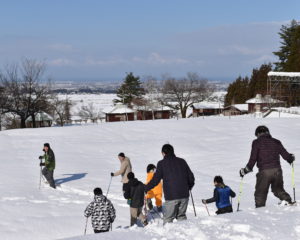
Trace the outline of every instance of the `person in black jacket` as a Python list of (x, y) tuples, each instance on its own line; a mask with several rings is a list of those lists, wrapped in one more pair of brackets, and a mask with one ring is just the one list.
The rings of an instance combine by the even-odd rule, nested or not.
[(128, 183), (125, 183), (123, 187), (124, 195), (125, 199), (128, 199), (128, 203), (130, 206), (130, 213), (131, 217), (130, 226), (132, 226), (137, 223), (137, 218), (141, 221), (144, 226), (147, 225), (147, 220), (145, 216), (143, 215), (142, 210), (144, 203), (145, 196), (144, 189), (144, 184), (136, 179), (133, 172), (129, 172), (127, 175), (128, 181), (129, 179)]
[(252, 146), (251, 155), (246, 167), (241, 169), (239, 173), (241, 177), (244, 177), (247, 173), (252, 172), (255, 165), (257, 165), (259, 171), (256, 176), (255, 197), (255, 205), (257, 208), (265, 206), (270, 185), (274, 195), (282, 201), (285, 201), (289, 204), (295, 204), (292, 200), (290, 195), (285, 191), (284, 186), (283, 175), (281, 166), (280, 161), (280, 156), (284, 159), (291, 165), (295, 160), (295, 156), (287, 151), (283, 146), (281, 142), (271, 136), (269, 129), (265, 126), (258, 126), (255, 131), (255, 136), (258, 138), (253, 141)]
[(216, 214), (221, 214), (233, 212), (232, 205), (230, 199), (230, 197), (234, 198), (236, 196), (235, 192), (232, 191), (231, 188), (225, 185), (221, 176), (215, 176), (214, 181), (215, 188), (213, 197), (209, 199), (203, 199), (202, 201), (204, 204), (216, 202), (216, 205), (218, 209), (216, 212)]
[(173, 222), (174, 219), (181, 220), (186, 220), (186, 212), (188, 204), (189, 198), (189, 191), (193, 188), (195, 181), (194, 175), (193, 174), (185, 160), (175, 156), (174, 149), (171, 144), (164, 144), (162, 150), (163, 160), (159, 161), (157, 165), (157, 169), (152, 179), (145, 187), (145, 192), (147, 192), (153, 188), (163, 180), (163, 188), (165, 200), (164, 207), (164, 224), (166, 223)]

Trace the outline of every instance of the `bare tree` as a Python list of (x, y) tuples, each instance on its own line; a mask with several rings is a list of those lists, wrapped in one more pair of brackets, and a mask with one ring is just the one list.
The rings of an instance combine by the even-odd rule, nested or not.
[(19, 117), (21, 122), (21, 129), (26, 127), (25, 121), (31, 115), (33, 123), (33, 127), (37, 126), (36, 125), (35, 120), (35, 114), (41, 111), (46, 111), (49, 107), (49, 102), (48, 100), (50, 92), (50, 83), (47, 84), (42, 80), (45, 69), (45, 65), (43, 62), (39, 62), (35, 60), (24, 59), (22, 62), (21, 67), (17, 64), (6, 66), (5, 71), (0, 74), (0, 80), (7, 94), (9, 99), (5, 107), (6, 111), (13, 113)]
[(84, 119), (91, 119), (93, 123), (94, 122), (101, 118), (101, 110), (96, 108), (93, 103), (90, 103), (86, 106), (82, 106), (79, 112), (79, 116), (83, 118)]
[(186, 77), (179, 79), (173, 77), (169, 77), (163, 81), (162, 94), (159, 98), (162, 104), (169, 107), (173, 109), (180, 110), (182, 118), (186, 118), (186, 114), (188, 107), (195, 103), (200, 102), (204, 100), (211, 95), (214, 90), (214, 85), (208, 82), (208, 80), (202, 78), (196, 73), (187, 73)]
[(8, 102), (8, 96), (6, 92), (4, 87), (0, 85), (0, 132), (2, 129), (2, 124), (4, 115), (8, 112), (7, 108)]
[[(72, 105), (72, 103), (68, 98), (64, 99), (60, 99), (58, 96), (54, 96), (52, 100), (52, 106), (54, 114), (53, 115), (55, 119), (58, 119), (59, 124), (63, 127), (65, 123), (71, 120), (70, 109)], [(55, 117), (56, 116), (58, 117)]]

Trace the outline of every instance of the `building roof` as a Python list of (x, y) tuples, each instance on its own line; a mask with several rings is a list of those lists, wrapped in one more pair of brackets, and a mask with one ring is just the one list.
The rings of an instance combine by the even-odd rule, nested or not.
[(126, 106), (122, 104), (117, 104), (114, 106), (105, 108), (104, 110), (103, 108), (103, 112), (106, 114), (119, 114), (134, 113), (134, 110), (129, 108)]
[(214, 102), (210, 102), (204, 101), (202, 102), (193, 104), (192, 106), (196, 109), (221, 109), (225, 106), (224, 105), (223, 103)]
[(261, 94), (257, 94), (255, 98), (250, 99), (245, 102), (248, 104), (255, 104), (272, 103), (278, 103), (282, 102), (282, 101), (275, 99), (274, 99), (269, 95), (267, 95), (263, 97), (262, 96)]
[(268, 71), (268, 76), (275, 76), (290, 77), (300, 77), (300, 72), (276, 72), (270, 71), (269, 73)]
[[(40, 112), (36, 114), (35, 117), (35, 121), (52, 121), (53, 119), (50, 115), (44, 112)], [(27, 118), (26, 122), (32, 122), (32, 118), (31, 116)]]

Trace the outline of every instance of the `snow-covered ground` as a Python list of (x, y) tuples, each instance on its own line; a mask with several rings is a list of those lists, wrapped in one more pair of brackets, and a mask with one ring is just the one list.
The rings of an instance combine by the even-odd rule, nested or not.
[[(200, 199), (211, 197), (213, 192), (213, 177), (220, 174), (229, 186), (238, 193), (240, 178), (237, 171), (247, 163), (255, 128), (260, 124), (266, 124), (270, 129), (272, 135), (282, 141), (287, 150), (295, 154), (296, 188), (300, 182), (299, 146), (300, 126), (299, 119), (283, 118), (258, 119), (247, 117), (218, 117), (171, 120), (139, 121), (65, 127), (57, 127), (38, 129), (11, 130), (0, 132), (0, 226), (1, 240), (58, 239), (70, 238), (74, 240), (89, 239), (149, 239), (153, 240), (182, 239), (204, 240), (225, 239), (238, 240), (257, 239), (300, 239), (300, 207), (277, 206), (278, 201), (270, 192), (266, 208), (254, 209), (254, 198), (255, 172), (246, 176), (241, 201), (241, 211), (221, 216), (214, 215), (215, 208), (213, 204), (208, 205), (211, 216), (208, 215)], [(110, 178), (110, 172), (119, 169), (118, 153), (123, 151), (130, 157), (137, 177), (141, 180), (145, 181), (147, 164), (154, 163), (161, 159), (161, 146), (166, 143), (171, 143), (174, 147), (177, 155), (186, 159), (196, 177), (196, 183), (193, 193), (198, 215), (195, 219), (191, 203), (188, 209), (188, 220), (163, 226), (161, 220), (157, 218), (145, 228), (134, 227), (127, 229), (129, 222), (129, 209), (121, 193), (120, 177), (113, 178), (109, 196), (117, 211), (117, 217), (113, 225), (113, 231), (109, 233), (94, 235), (89, 220), (88, 229), (88, 236), (83, 237), (85, 222), (83, 211), (93, 197), (92, 190), (98, 186), (106, 193)], [(42, 189), (38, 190), (40, 173), (38, 156), (42, 154), (43, 142), (49, 142), (53, 148), (56, 155), (57, 165), (55, 177), (62, 187), (55, 190), (43, 185)], [(291, 178), (291, 168), (286, 162), (282, 161), (286, 191), (292, 193)], [(234, 199), (233, 204), (235, 209), (238, 202)]]

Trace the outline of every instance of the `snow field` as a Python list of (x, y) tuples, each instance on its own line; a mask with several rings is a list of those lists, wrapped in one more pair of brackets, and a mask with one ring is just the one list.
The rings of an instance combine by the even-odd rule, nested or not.
[[(274, 137), (280, 139), (288, 151), (296, 155), (295, 169), (296, 173), (296, 186), (299, 186), (300, 178), (298, 173), (299, 165), (300, 147), (298, 143), (300, 131), (300, 122), (296, 119), (255, 119), (247, 117), (212, 117), (206, 118), (126, 122), (79, 126), (36, 129), (15, 130), (0, 132), (0, 193), (0, 225), (1, 239), (61, 239), (65, 238), (78, 239), (168, 239), (193, 239), (197, 240), (212, 239), (300, 239), (300, 227), (299, 206), (295, 207), (277, 206), (278, 201), (270, 192), (266, 208), (254, 209), (254, 200), (255, 172), (248, 174), (245, 178), (241, 200), (241, 212), (219, 216), (214, 215), (215, 208), (213, 204), (207, 205), (212, 216), (208, 216), (201, 199), (211, 197), (213, 193), (213, 179), (215, 175), (222, 175), (225, 182), (238, 194), (240, 181), (238, 170), (248, 162), (255, 128), (261, 124), (266, 124)], [(150, 163), (156, 164), (162, 157), (160, 152), (161, 146), (168, 142), (174, 146), (176, 155), (185, 158), (197, 178), (193, 193), (198, 217), (195, 219), (191, 203), (188, 209), (188, 220), (162, 226), (162, 221), (157, 218), (145, 228), (125, 228), (129, 223), (129, 209), (122, 195), (120, 177), (114, 177), (108, 194), (117, 211), (117, 218), (113, 224), (113, 232), (97, 235), (93, 235), (89, 220), (88, 229), (88, 236), (83, 236), (85, 221), (83, 211), (93, 197), (92, 190), (99, 185), (105, 194), (111, 177), (110, 172), (119, 169), (118, 152), (125, 152), (131, 159), (134, 171), (138, 179), (144, 182), (146, 177), (146, 166)], [(54, 190), (43, 184), (41, 190), (38, 189), (40, 172), (38, 156), (42, 154), (43, 142), (49, 142), (55, 153), (57, 162), (54, 178), (61, 183), (61, 188)], [(284, 160), (282, 162), (286, 190), (292, 195), (291, 176), (291, 168)], [(236, 198), (232, 205), (236, 209)]]

